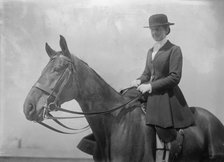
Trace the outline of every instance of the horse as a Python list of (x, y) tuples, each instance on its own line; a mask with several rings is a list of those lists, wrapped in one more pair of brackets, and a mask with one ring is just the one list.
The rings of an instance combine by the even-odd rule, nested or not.
[[(93, 158), (95, 162), (152, 162), (156, 161), (156, 139), (155, 128), (145, 125), (145, 115), (139, 105), (130, 103), (128, 98), (122, 95), (105, 82), (89, 65), (70, 52), (64, 37), (60, 35), (60, 43), (61, 51), (54, 51), (46, 42), (45, 46), (46, 52), (51, 59), (44, 69), (40, 77), (29, 92), (25, 100), (23, 108), (25, 116), (28, 120), (40, 123), (45, 119), (45, 115), (52, 111), (65, 102), (75, 99), (79, 104), (93, 133), (96, 143), (96, 148), (94, 149)], [(224, 161), (224, 127), (220, 121), (211, 113), (203, 108), (197, 107), (190, 107), (194, 116), (195, 121), (194, 125), (183, 130), (184, 136), (183, 147), (181, 152), (175, 161), (180, 162), (211, 162)]]

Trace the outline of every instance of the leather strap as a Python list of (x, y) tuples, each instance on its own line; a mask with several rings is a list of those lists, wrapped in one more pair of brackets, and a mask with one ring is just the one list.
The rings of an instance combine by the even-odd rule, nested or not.
[(88, 125), (82, 128), (78, 129), (72, 128), (65, 125), (57, 119), (54, 119), (54, 116), (49, 113), (48, 112), (48, 116), (52, 117), (52, 120), (61, 126), (67, 129), (72, 130), (83, 130), (88, 128), (90, 126)]
[(90, 128), (87, 128), (78, 132), (65, 132), (52, 127), (42, 122), (36, 122), (43, 126), (53, 131), (64, 134), (78, 134), (83, 132), (89, 129)]
[[(67, 67), (63, 73), (57, 81), (55, 87), (52, 89), (49, 88), (43, 85), (38, 82), (33, 86), (49, 94), (47, 101), (48, 101), (51, 96), (55, 97), (53, 102), (47, 102), (47, 108), (52, 103), (57, 106), (56, 107), (55, 111), (60, 111), (73, 114), (88, 115), (98, 115), (107, 114), (113, 112), (122, 108), (128, 104), (137, 100), (143, 95), (141, 94), (140, 94), (136, 97), (125, 103), (119, 106), (106, 111), (92, 112), (80, 112), (64, 109), (56, 105), (55, 102), (56, 101), (58, 96), (61, 92), (63, 88), (66, 84), (63, 79), (63, 82), (59, 85), (62, 86), (59, 90), (60, 91), (56, 93), (56, 88), (58, 88), (58, 85), (63, 77), (68, 75), (65, 75), (71, 71)], [(50, 120), (50, 117), (55, 122), (61, 126), (67, 129), (74, 130), (82, 130), (78, 132), (65, 132), (52, 127), (42, 122), (38, 122), (38, 123), (47, 128), (59, 133), (68, 134), (76, 134), (84, 131), (88, 129), (88, 126), (84, 127), (80, 129), (74, 129), (66, 126), (62, 123), (57, 120), (57, 119), (60, 119), (53, 116), (49, 113), (51, 110), (45, 110), (48, 111), (46, 115), (48, 115)], [(58, 57), (61, 57), (72, 64), (73, 70), (74, 68), (74, 64), (71, 59), (66, 57), (62, 55), (61, 55)], [(51, 58), (53, 59), (57, 57), (59, 56), (55, 56), (55, 57)], [(76, 117), (68, 117), (71, 118), (78, 118)], [(55, 93), (57, 94), (52, 94)], [(129, 89), (128, 87), (127, 89)]]
[(113, 112), (122, 108), (128, 104), (137, 100), (143, 95), (141, 94), (138, 95), (138, 96), (133, 99), (132, 99), (125, 103), (119, 106), (106, 111), (92, 112), (83, 112), (73, 111), (61, 108), (62, 107), (58, 107), (57, 106), (56, 111), (60, 111), (73, 114), (85, 115), (89, 116), (94, 115), (98, 115), (107, 114)]
[(35, 87), (43, 91), (44, 92), (48, 93), (49, 95), (52, 94), (52, 90), (49, 88), (43, 85), (38, 82), (36, 83), (35, 83), (33, 87)]

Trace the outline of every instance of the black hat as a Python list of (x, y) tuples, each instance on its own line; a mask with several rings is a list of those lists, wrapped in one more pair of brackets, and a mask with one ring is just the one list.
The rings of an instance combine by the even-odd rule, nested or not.
[(174, 23), (172, 23), (168, 22), (168, 19), (166, 15), (164, 14), (156, 14), (149, 17), (149, 26), (145, 26), (144, 28), (149, 28), (157, 26), (170, 25), (174, 25)]

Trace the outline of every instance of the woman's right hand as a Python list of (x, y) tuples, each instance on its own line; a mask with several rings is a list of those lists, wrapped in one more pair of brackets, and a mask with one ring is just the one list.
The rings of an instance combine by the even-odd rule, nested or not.
[(141, 84), (141, 80), (137, 80), (139, 79), (132, 81), (131, 83), (131, 87), (137, 87)]

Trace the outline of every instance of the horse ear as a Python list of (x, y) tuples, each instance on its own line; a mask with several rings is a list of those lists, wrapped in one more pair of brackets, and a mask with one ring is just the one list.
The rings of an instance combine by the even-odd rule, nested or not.
[(48, 44), (47, 42), (45, 45), (45, 49), (49, 57), (51, 58), (56, 55), (56, 53)]
[(60, 36), (60, 46), (64, 55), (69, 58), (71, 58), (71, 55), (68, 49), (67, 44), (65, 39), (61, 34)]

